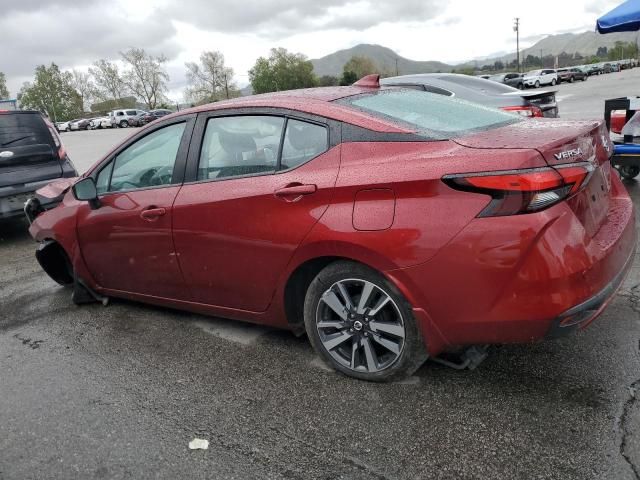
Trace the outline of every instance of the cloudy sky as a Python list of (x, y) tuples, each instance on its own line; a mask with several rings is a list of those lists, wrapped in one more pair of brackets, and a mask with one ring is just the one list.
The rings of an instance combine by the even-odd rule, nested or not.
[(437, 60), (450, 63), (515, 50), (515, 35), (512, 29), (514, 16), (521, 17), (522, 46), (533, 44), (545, 34), (593, 30), (596, 18), (619, 4), (619, 0), (299, 0), (0, 0), (0, 71), (7, 73), (9, 90), (14, 96), (23, 82), (30, 79), (36, 65), (53, 61), (65, 69), (76, 68), (85, 69), (98, 58), (119, 59), (118, 52), (134, 45), (169, 57), (170, 97), (180, 101), (185, 84), (184, 62), (196, 60), (202, 50), (220, 50), (236, 74), (236, 80), (241, 87), (248, 83), (247, 73), (257, 57), (267, 55), (271, 47), (283, 47), (315, 58), (361, 43), (377, 43), (391, 48), (404, 57), (416, 60)]

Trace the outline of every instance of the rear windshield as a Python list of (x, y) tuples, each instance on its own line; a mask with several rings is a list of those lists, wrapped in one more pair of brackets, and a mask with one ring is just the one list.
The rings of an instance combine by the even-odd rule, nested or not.
[(0, 114), (0, 148), (6, 148), (16, 146), (22, 146), (36, 144), (42, 144), (53, 145), (53, 139), (44, 121), (40, 115), (36, 113), (9, 113), (7, 114)]
[(517, 116), (502, 111), (458, 99), (430, 93), (407, 89), (381, 90), (372, 94), (363, 94), (345, 98), (339, 101), (366, 112), (374, 116), (402, 124), (434, 140), (443, 140), (479, 131), (486, 130), (521, 121)]

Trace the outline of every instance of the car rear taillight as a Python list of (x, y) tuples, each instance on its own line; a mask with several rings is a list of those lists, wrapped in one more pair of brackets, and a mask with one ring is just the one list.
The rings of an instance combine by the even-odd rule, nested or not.
[(531, 105), (526, 106), (516, 106), (502, 107), (502, 110), (514, 113), (522, 116), (531, 118), (536, 117), (542, 117), (544, 116), (542, 111), (539, 107)]
[(489, 203), (480, 213), (477, 217), (487, 217), (516, 215), (537, 212), (545, 209), (573, 195), (582, 189), (587, 183), (594, 168), (590, 163), (582, 162), (552, 167), (546, 167), (531, 169), (448, 175), (443, 176), (444, 183), (457, 190), (491, 195), (492, 199)]
[(58, 133), (53, 126), (52, 126), (48, 124), (47, 126), (51, 134), (54, 141), (55, 146), (58, 148), (58, 156), (60, 160), (63, 160), (66, 154), (66, 152), (64, 146), (60, 137)]

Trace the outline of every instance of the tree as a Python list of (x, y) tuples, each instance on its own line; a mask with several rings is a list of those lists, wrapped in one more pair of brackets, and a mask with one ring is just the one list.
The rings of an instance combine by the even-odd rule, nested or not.
[(498, 60), (494, 62), (494, 68), (496, 71), (500, 71), (504, 69), (505, 67), (503, 62), (499, 60)]
[(351, 85), (356, 82), (357, 82), (360, 77), (358, 77), (356, 73), (352, 71), (344, 70), (342, 76), (340, 80), (340, 85), (342, 86), (346, 86)]
[(9, 92), (6, 83), (6, 77), (4, 73), (5, 72), (0, 72), (0, 99), (5, 99), (9, 98)]
[(149, 54), (143, 48), (131, 48), (125, 52), (121, 52), (121, 56), (130, 69), (123, 74), (122, 80), (128, 89), (145, 103), (149, 109), (155, 109), (159, 103), (164, 100), (164, 94), (167, 90), (167, 84), (169, 77), (163, 66), (168, 59), (162, 55), (155, 57)]
[(602, 46), (604, 47), (598, 47), (596, 54), (596, 56), (602, 58), (606, 58), (608, 54), (608, 50), (606, 46)]
[(375, 73), (380, 73), (379, 70), (380, 70), (373, 60), (368, 57), (355, 55), (351, 57), (349, 61), (343, 66), (343, 72), (354, 72), (358, 79), (368, 75)]
[(66, 120), (79, 116), (82, 112), (82, 101), (80, 96), (71, 85), (71, 79), (72, 75), (68, 72), (61, 72), (58, 66), (53, 63), (48, 67), (41, 65), (35, 69), (35, 77), (33, 83), (25, 83), (20, 92), (20, 99), (22, 107), (41, 111), (47, 114), (53, 121)]
[(88, 70), (93, 77), (95, 82), (97, 97), (101, 100), (108, 100), (112, 99), (117, 100), (121, 98), (127, 94), (127, 88), (121, 76), (117, 65), (104, 59), (101, 59), (94, 63), (93, 67)]
[(323, 87), (330, 86), (336, 86), (338, 85), (340, 81), (336, 76), (328, 75), (322, 75), (318, 80), (318, 85)]
[(71, 86), (77, 91), (80, 96), (84, 111), (87, 111), (95, 94), (96, 89), (91, 79), (91, 76), (87, 73), (73, 69), (71, 72)]
[(262, 57), (258, 58), (254, 66), (249, 72), (249, 77), (253, 92), (257, 94), (275, 91), (312, 87), (316, 85), (317, 81), (313, 71), (313, 65), (304, 55), (297, 53), (289, 53), (285, 48), (272, 48), (268, 58)]
[(232, 97), (238, 96), (237, 86), (233, 80), (234, 73), (232, 68), (225, 66), (225, 61), (224, 56), (221, 52), (215, 51), (205, 51), (200, 56), (200, 63), (190, 62), (185, 63), (187, 70), (186, 77), (189, 85), (185, 92), (185, 96), (189, 101), (199, 104), (213, 102), (224, 98), (228, 99)]

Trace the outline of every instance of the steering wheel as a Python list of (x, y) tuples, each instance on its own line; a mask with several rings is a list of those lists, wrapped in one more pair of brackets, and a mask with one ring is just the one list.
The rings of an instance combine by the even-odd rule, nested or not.
[(172, 176), (173, 170), (173, 165), (168, 165), (160, 168), (155, 171), (154, 175), (150, 179), (150, 185), (158, 186), (159, 185), (165, 185), (171, 183)]
[(151, 185), (151, 181), (158, 170), (155, 168), (151, 168), (145, 172), (140, 176), (139, 180), (140, 186), (147, 186)]

